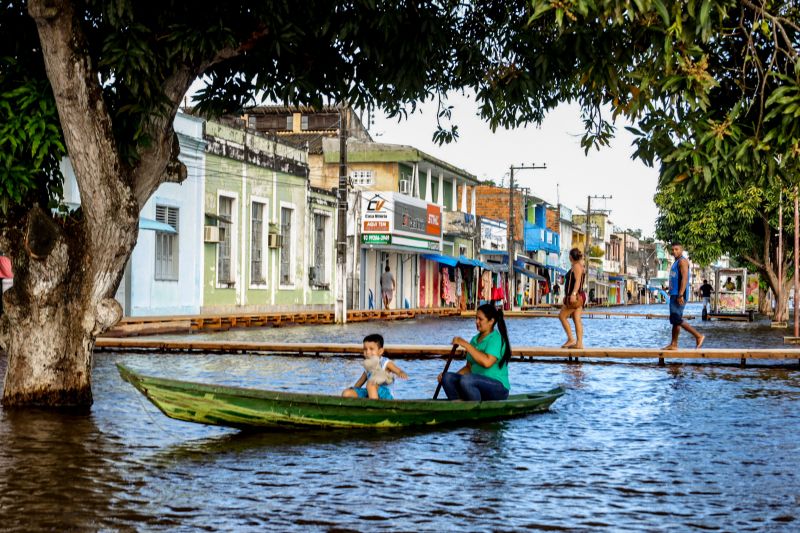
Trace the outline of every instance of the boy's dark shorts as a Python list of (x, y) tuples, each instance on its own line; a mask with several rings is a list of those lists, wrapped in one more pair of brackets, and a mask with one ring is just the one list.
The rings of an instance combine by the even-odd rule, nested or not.
[(683, 322), (683, 314), (685, 306), (685, 301), (683, 305), (678, 305), (678, 298), (680, 297), (671, 295), (669, 303), (669, 320), (672, 325), (681, 325)]

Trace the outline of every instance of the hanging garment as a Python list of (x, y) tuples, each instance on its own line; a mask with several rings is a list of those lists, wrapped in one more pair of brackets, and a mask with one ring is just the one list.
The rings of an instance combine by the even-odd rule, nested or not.
[(449, 303), (451, 296), (450, 297), (451, 287), (448, 269), (447, 267), (442, 267), (442, 299), (445, 303)]
[(488, 301), (492, 299), (492, 276), (490, 271), (484, 270), (481, 277), (481, 288), (480, 292), (482, 300)]
[(463, 282), (461, 269), (456, 267), (455, 272), (456, 295), (457, 299), (460, 299), (462, 294), (462, 284)]

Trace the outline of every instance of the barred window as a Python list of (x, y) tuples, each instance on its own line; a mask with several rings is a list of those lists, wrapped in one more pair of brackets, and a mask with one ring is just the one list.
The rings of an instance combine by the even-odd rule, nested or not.
[(179, 208), (157, 205), (156, 208), (156, 221), (170, 225), (176, 232), (172, 233), (161, 231), (156, 231), (155, 248), (155, 273), (154, 277), (156, 280), (177, 281), (179, 273), (179, 265), (178, 258), (179, 234), (177, 233), (179, 229)]
[(264, 242), (263, 238), (264, 218), (263, 216), (265, 204), (258, 202), (252, 202), (251, 213), (251, 283), (256, 284), (265, 284), (265, 277), (263, 255), (263, 246)]
[(281, 236), (282, 234), (280, 253), (280, 283), (285, 285), (293, 283), (291, 272), (292, 230), (292, 223), (293, 209), (283, 207), (281, 210), (281, 217), (280, 221), (281, 227)]
[[(231, 283), (234, 281), (231, 270), (232, 234), (231, 235), (232, 224), (219, 220), (219, 227), (223, 229), (224, 233), (223, 239), (218, 245), (218, 260), (217, 271), (219, 283)], [(234, 199), (229, 197), (221, 196), (219, 199), (218, 215), (232, 221), (232, 215), (234, 211)]]
[(311, 282), (314, 285), (325, 285), (327, 280), (326, 249), (325, 251), (327, 226), (329, 218), (326, 214), (314, 213), (314, 237), (313, 260)]
[(359, 186), (370, 186), (374, 185), (374, 170), (352, 170), (351, 173), (351, 178), (354, 185)]

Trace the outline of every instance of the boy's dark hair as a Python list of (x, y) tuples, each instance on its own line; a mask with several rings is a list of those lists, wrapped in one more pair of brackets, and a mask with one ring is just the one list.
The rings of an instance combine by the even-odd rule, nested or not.
[(371, 342), (378, 344), (379, 348), (384, 348), (384, 338), (379, 334), (370, 334), (363, 339), (362, 343)]

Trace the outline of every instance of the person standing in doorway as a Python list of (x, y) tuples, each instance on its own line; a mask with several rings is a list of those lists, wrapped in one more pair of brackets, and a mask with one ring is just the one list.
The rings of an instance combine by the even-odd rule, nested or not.
[(683, 314), (686, 303), (689, 298), (691, 282), (688, 261), (683, 255), (683, 245), (673, 241), (672, 248), (672, 253), (675, 259), (670, 270), (669, 281), (669, 308), (670, 312), (669, 319), (672, 326), (672, 334), (671, 343), (663, 348), (663, 350), (678, 350), (679, 329), (683, 328), (695, 337), (697, 350), (702, 347), (705, 337), (683, 319)]
[(385, 269), (380, 278), (381, 292), (382, 294), (383, 308), (388, 309), (393, 298), (395, 287), (395, 279), (390, 270), (390, 267), (387, 261)]
[(708, 310), (710, 307), (710, 300), (711, 294), (714, 290), (713, 286), (708, 283), (708, 280), (704, 279), (702, 284), (699, 289), (700, 295), (702, 299), (703, 305), (703, 310)]

